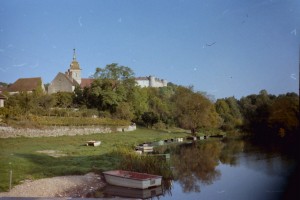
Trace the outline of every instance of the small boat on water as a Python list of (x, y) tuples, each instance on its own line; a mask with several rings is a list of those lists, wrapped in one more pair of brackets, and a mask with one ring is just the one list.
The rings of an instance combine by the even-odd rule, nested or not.
[(175, 141), (178, 142), (183, 142), (183, 138), (175, 138)]
[(132, 188), (144, 189), (152, 187), (160, 186), (161, 184), (162, 176), (155, 175), (143, 173), (134, 172), (130, 171), (118, 170), (111, 170), (113, 171), (109, 171), (103, 172), (106, 182), (112, 185), (127, 187)]
[(134, 149), (142, 151), (144, 153), (154, 152), (153, 151), (153, 146), (136, 146), (136, 148)]
[(197, 139), (197, 137), (195, 136), (189, 136), (185, 139), (190, 140), (196, 141)]

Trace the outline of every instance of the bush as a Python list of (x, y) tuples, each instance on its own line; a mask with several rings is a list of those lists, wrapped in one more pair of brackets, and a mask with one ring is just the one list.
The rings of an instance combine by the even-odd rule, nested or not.
[(131, 150), (132, 151), (123, 149), (118, 151), (117, 154), (121, 157), (119, 166), (117, 167), (123, 170), (133, 171), (138, 172), (159, 175), (163, 176), (164, 179), (171, 179), (174, 177), (173, 176), (169, 163), (161, 158), (161, 157), (150, 155), (140, 155)]
[(154, 129), (163, 130), (167, 128), (166, 124), (161, 121), (157, 122), (159, 123), (156, 123), (153, 125)]
[(98, 110), (94, 109), (81, 109), (80, 112), (81, 117), (92, 117), (97, 116), (97, 118), (99, 113)]
[(122, 126), (126, 126), (130, 124), (130, 121), (112, 119), (110, 118), (101, 118), (81, 117), (58, 117), (38, 116), (33, 116), (35, 117), (31, 117), (32, 121), (33, 121), (40, 125), (49, 126), (55, 125), (60, 126), (82, 126), (99, 125), (103, 125)]

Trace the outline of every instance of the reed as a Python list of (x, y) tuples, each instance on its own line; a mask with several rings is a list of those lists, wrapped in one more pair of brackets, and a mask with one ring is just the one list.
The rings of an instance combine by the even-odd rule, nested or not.
[(144, 155), (142, 156), (134, 152), (127, 149), (118, 149), (116, 153), (117, 154), (118, 154), (120, 158), (120, 162), (118, 168), (122, 169), (123, 170), (134, 171), (143, 173), (147, 173), (151, 174), (160, 175), (166, 180), (172, 179), (173, 177), (169, 162), (168, 162), (164, 159), (158, 156)]

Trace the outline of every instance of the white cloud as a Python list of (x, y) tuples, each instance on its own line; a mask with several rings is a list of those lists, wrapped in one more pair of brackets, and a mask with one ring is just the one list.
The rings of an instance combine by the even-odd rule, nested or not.
[(297, 80), (297, 79), (295, 74), (291, 74), (290, 77), (292, 79)]
[(297, 30), (295, 29), (291, 31), (291, 35), (292, 34), (296, 36), (297, 34)]
[(82, 27), (83, 25), (81, 21), (82, 18), (81, 15), (78, 19), (79, 26)]
[(22, 67), (26, 65), (28, 63), (20, 63), (22, 64), (17, 64), (11, 65), (14, 67)]

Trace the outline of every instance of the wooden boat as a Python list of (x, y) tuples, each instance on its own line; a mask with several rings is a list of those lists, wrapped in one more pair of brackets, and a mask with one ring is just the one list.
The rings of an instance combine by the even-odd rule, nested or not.
[(143, 173), (134, 172), (121, 170), (112, 170), (114, 171), (109, 171), (103, 172), (106, 182), (112, 185), (127, 187), (132, 188), (144, 189), (161, 185), (162, 176), (155, 175)]
[(98, 141), (90, 140), (92, 141), (87, 141), (86, 146), (100, 146), (101, 142), (102, 141)]
[(197, 137), (195, 136), (189, 136), (188, 135), (187, 140), (191, 140), (196, 141), (197, 139)]
[(136, 148), (134, 149), (142, 151), (144, 153), (154, 152), (153, 151), (153, 146), (136, 146)]
[(183, 138), (176, 138), (175, 141), (178, 142), (183, 142)]
[(154, 142), (151, 144), (154, 146), (160, 146), (164, 145), (165, 142), (162, 140)]

